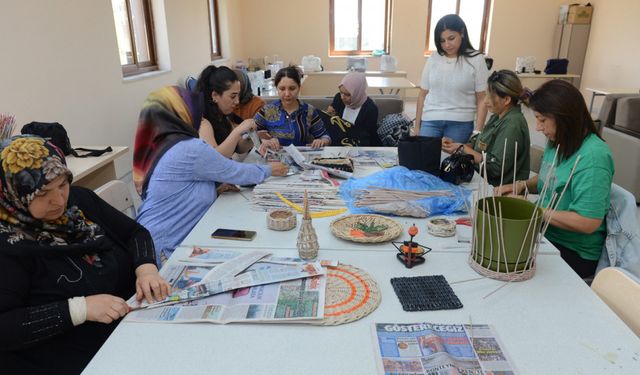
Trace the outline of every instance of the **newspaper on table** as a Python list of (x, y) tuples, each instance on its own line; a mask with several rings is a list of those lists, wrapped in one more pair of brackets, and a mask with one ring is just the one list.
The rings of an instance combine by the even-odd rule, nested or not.
[(330, 168), (306, 162), (306, 159), (294, 145), (290, 145), (283, 148), (286, 152), (293, 160), (296, 164), (305, 169), (317, 169), (324, 170), (333, 175), (343, 178), (347, 179), (352, 177), (352, 173), (332, 168)]
[(358, 156), (354, 158), (356, 163), (360, 164), (364, 166), (378, 166), (382, 168), (390, 168), (394, 166), (398, 165), (397, 154), (396, 152), (384, 150), (359, 150)]
[[(199, 264), (222, 263), (240, 256), (243, 252), (232, 250), (223, 250), (197, 246), (192, 246), (187, 259), (180, 259), (181, 262)], [(297, 257), (279, 257), (271, 255), (267, 255), (256, 262), (261, 263), (289, 264), (290, 265), (307, 263), (307, 261)], [(338, 267), (338, 260), (318, 260), (322, 267)]]
[(423, 374), (433, 375), (464, 374), (468, 375), (495, 374), (516, 374), (492, 327), (488, 325), (441, 324), (427, 323), (413, 323), (409, 324), (393, 323), (373, 323), (373, 329), (377, 366), (380, 374), (409, 375)]
[[(271, 254), (263, 251), (253, 251), (248, 253), (244, 253), (215, 266), (208, 267), (207, 273), (199, 278), (198, 282), (180, 287), (172, 286), (172, 294), (164, 300), (148, 304), (145, 300), (138, 304), (133, 296), (128, 302), (133, 310), (153, 308), (176, 303), (199, 299), (229, 291), (242, 288), (316, 276), (326, 274), (319, 262), (286, 264), (257, 263), (257, 260)], [(175, 266), (168, 264), (159, 273), (167, 280), (174, 280), (177, 274), (182, 274), (182, 269), (175, 270), (183, 266)]]
[[(126, 320), (136, 322), (185, 323), (196, 322), (227, 323), (234, 322), (266, 322), (270, 323), (287, 322), (302, 323), (324, 318), (326, 278), (323, 274), (281, 282), (252, 286), (175, 304), (133, 311), (127, 315)], [(206, 275), (218, 266), (212, 265), (197, 265), (169, 264), (162, 269), (162, 273), (174, 290), (187, 290), (200, 284)], [(265, 263), (255, 263), (246, 272), (253, 273), (256, 280), (284, 278), (299, 271), (300, 265), (292, 265)], [(315, 268), (320, 265), (308, 263)]]

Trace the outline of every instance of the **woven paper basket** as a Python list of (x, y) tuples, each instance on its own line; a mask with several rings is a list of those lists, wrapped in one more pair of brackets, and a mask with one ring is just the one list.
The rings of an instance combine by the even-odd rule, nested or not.
[(267, 227), (270, 229), (280, 231), (285, 231), (290, 230), (296, 227), (297, 222), (296, 218), (296, 214), (290, 210), (286, 209), (277, 209), (270, 211), (267, 215)]
[[(365, 214), (349, 215), (336, 219), (330, 224), (330, 228), (333, 234), (338, 237), (346, 240), (363, 243), (377, 243), (390, 241), (398, 237), (402, 231), (402, 227), (394, 220), (381, 215)], [(357, 230), (358, 224), (366, 226), (386, 226), (386, 228), (377, 232), (364, 233), (360, 236), (354, 235), (354, 230)]]

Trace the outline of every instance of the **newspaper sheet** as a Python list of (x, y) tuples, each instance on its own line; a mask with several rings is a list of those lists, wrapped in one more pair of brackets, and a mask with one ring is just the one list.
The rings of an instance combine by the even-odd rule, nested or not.
[(290, 145), (283, 148), (286, 152), (293, 160), (297, 165), (306, 169), (318, 169), (326, 171), (331, 174), (339, 177), (347, 179), (352, 177), (352, 173), (332, 168), (329, 168), (307, 162), (305, 158), (300, 152), (294, 145)]
[[(180, 262), (196, 264), (222, 263), (240, 256), (243, 252), (231, 250), (222, 250), (197, 246), (193, 246), (187, 259), (181, 259)], [(257, 261), (260, 263), (265, 263), (286, 264), (290, 265), (307, 263), (308, 261), (295, 257), (278, 257), (271, 255), (269, 255)], [(336, 267), (338, 264), (338, 260), (318, 260), (323, 267)]]
[(410, 324), (390, 323), (373, 323), (373, 333), (376, 350), (377, 367), (380, 374), (409, 375), (423, 374), (434, 375), (463, 374), (467, 375), (498, 374), (504, 375), (516, 373), (507, 356), (503, 350), (492, 327), (487, 325), (440, 324), (426, 323), (414, 323)]
[(353, 159), (359, 164), (363, 166), (378, 166), (382, 168), (389, 168), (398, 165), (397, 153), (392, 151), (374, 150), (359, 150), (358, 156)]
[[(299, 279), (249, 287), (176, 304), (134, 311), (127, 315), (126, 320), (134, 322), (151, 322), (174, 323), (203, 322), (219, 323), (242, 322), (294, 322), (299, 323), (324, 318), (326, 276), (320, 275)], [(196, 266), (172, 265), (166, 270), (167, 279), (174, 289), (187, 289), (199, 283), (210, 270), (212, 266)], [(249, 268), (259, 272), (264, 271), (278, 273), (273, 269), (280, 269), (283, 274), (288, 272), (283, 270), (292, 266), (272, 264), (257, 264)]]
[[(259, 252), (251, 252), (231, 259), (221, 264), (206, 266), (207, 273), (201, 275), (205, 267), (191, 267), (183, 265), (168, 264), (159, 272), (172, 286), (172, 294), (162, 301), (149, 304), (145, 301), (138, 303), (133, 296), (128, 302), (133, 310), (158, 307), (207, 297), (236, 289), (322, 275), (326, 272), (319, 262), (287, 264), (263, 263), (255, 263), (246, 268), (246, 264), (260, 256)], [(191, 281), (195, 270), (198, 278), (198, 282), (191, 282), (187, 285), (173, 285), (184, 278)], [(245, 269), (245, 271), (236, 275), (236, 270)], [(220, 273), (215, 271), (221, 269)]]

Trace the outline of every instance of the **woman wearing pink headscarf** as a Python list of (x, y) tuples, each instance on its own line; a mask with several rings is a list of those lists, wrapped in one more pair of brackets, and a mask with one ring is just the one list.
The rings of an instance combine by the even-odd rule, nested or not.
[[(350, 138), (359, 146), (381, 146), (377, 133), (378, 109), (372, 99), (368, 97), (366, 93), (367, 87), (366, 79), (364, 73), (356, 72), (351, 72), (344, 77), (339, 86), (339, 92), (334, 96), (332, 104), (326, 110), (329, 114), (339, 116), (353, 125), (348, 132)], [(332, 137), (333, 145), (340, 146), (344, 146), (340, 139)]]

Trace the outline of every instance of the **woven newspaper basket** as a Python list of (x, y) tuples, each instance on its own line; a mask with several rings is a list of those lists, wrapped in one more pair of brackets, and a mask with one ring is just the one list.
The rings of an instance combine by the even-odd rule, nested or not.
[(495, 279), (506, 281), (520, 281), (532, 278), (535, 274), (536, 264), (535, 260), (543, 222), (541, 209), (528, 201), (520, 199), (507, 197), (488, 197), (479, 200), (474, 211), (473, 233), (471, 251), (468, 262), (472, 269), (484, 276)]

